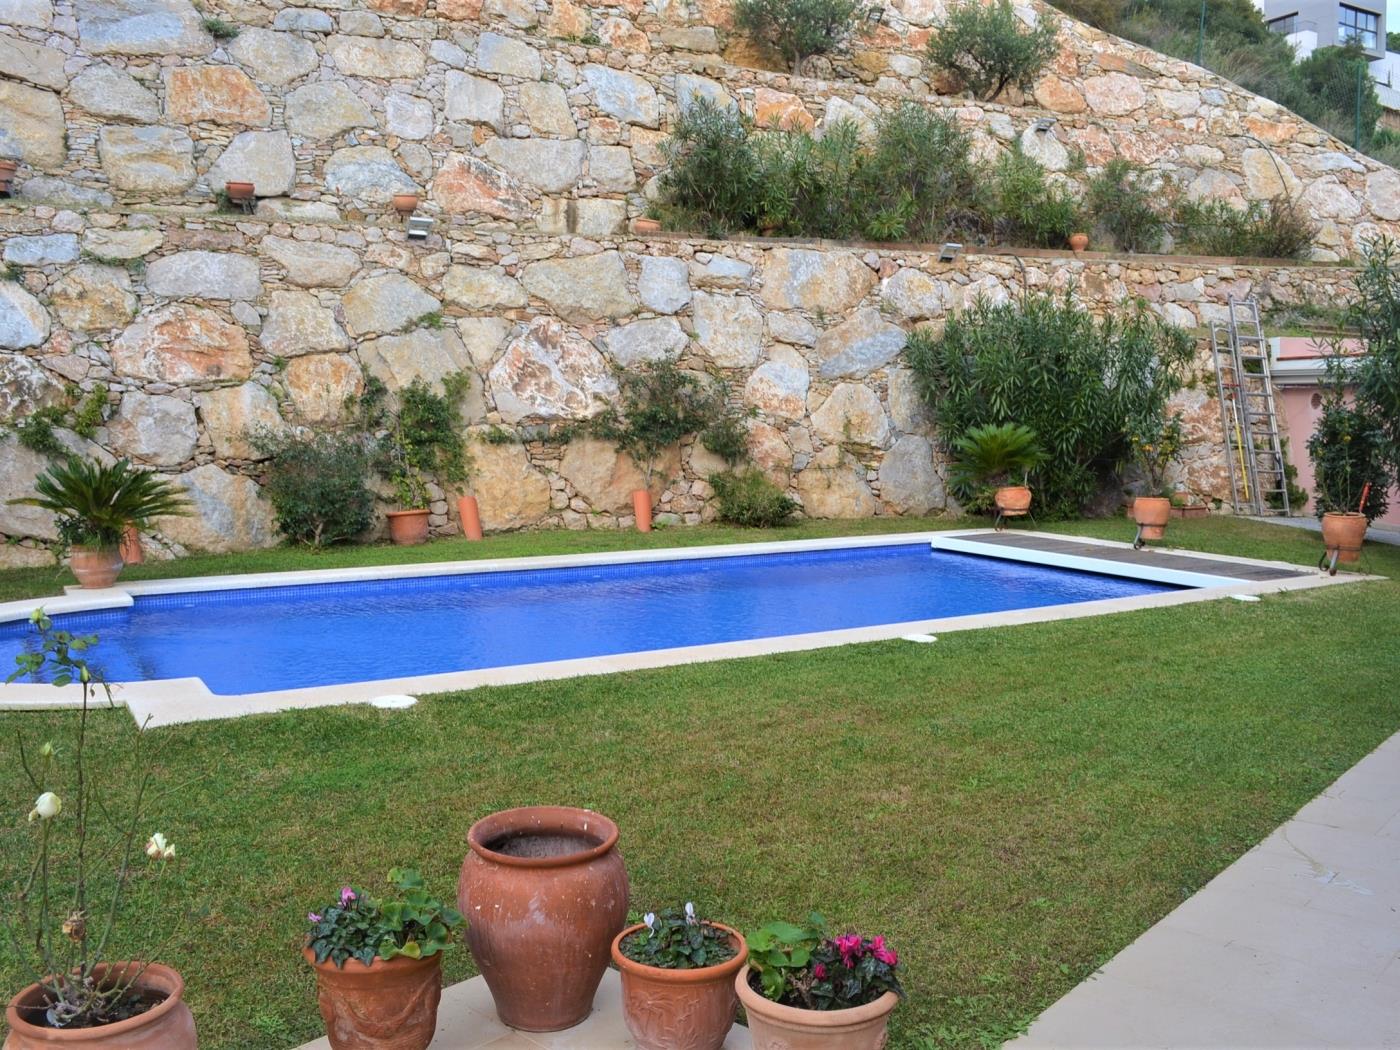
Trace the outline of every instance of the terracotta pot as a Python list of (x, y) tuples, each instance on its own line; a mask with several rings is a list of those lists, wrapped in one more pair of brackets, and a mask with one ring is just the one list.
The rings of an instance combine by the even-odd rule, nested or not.
[(391, 539), (395, 545), (416, 545), (426, 541), (429, 533), (429, 511), (426, 509), (390, 511), (387, 515)]
[(849, 1009), (825, 1011), (795, 1008), (773, 1002), (751, 987), (748, 980), (750, 971), (747, 964), (734, 979), (739, 999), (745, 1009), (754, 1050), (881, 1050), (886, 1044), (888, 1019), (900, 999), (894, 992), (887, 992), (874, 1002)]
[(79, 546), (75, 546), (70, 549), (69, 566), (81, 587), (90, 589), (105, 588), (113, 586), (120, 573), (124, 563), (119, 549), (105, 549)]
[(1140, 497), (1135, 498), (1132, 507), (1132, 514), (1135, 522), (1141, 526), (1141, 535), (1143, 539), (1161, 539), (1164, 535), (1166, 527), (1170, 519), (1172, 509), (1170, 499), (1162, 497)]
[(642, 924), (632, 925), (613, 938), (611, 958), (621, 973), (624, 1021), (640, 1050), (720, 1050), (735, 1019), (738, 1001), (733, 978), (746, 963), (748, 948), (739, 932), (721, 924), (708, 924), (727, 933), (737, 955), (722, 963), (700, 969), (678, 970), (648, 966), (629, 959), (621, 952), (622, 939), (643, 928)]
[(0, 159), (0, 192), (9, 194), (13, 180), (17, 171), (18, 162), (14, 160), (4, 159)]
[(388, 961), (376, 958), (369, 966), (352, 958), (339, 967), (328, 960), (317, 964), (312, 949), (304, 948), (303, 955), (316, 972), (319, 1006), (332, 1050), (426, 1050), (434, 1037), (442, 988), (441, 951), (425, 959), (412, 959), (400, 956)]
[(1077, 232), (1070, 235), (1069, 240), (1069, 244), (1072, 250), (1078, 253), (1086, 250), (1089, 243), (1089, 239), (1087, 234), (1082, 232)]
[(478, 502), (475, 496), (465, 495), (458, 498), (458, 507), (460, 520), (464, 535), (468, 540), (479, 541), (483, 539), (483, 533), (480, 519)]
[(459, 877), (458, 907), (468, 920), (467, 943), (492, 995), (502, 1023), (526, 1031), (556, 1031), (577, 1025), (589, 1015), (597, 988), (608, 965), (610, 942), (626, 923), (628, 883), (624, 861), (617, 850), (618, 828), (610, 819), (588, 810), (567, 807), (537, 806), (500, 811), (476, 822), (468, 832), (469, 849)]
[(643, 235), (654, 234), (660, 232), (662, 228), (662, 223), (658, 220), (646, 217), (634, 219), (632, 223), (632, 229), (635, 234)]
[(1032, 494), (1030, 488), (1023, 486), (1005, 486), (997, 489), (994, 498), (997, 508), (1007, 515), (1020, 515), (1028, 512), (1032, 501)]
[(253, 182), (231, 181), (225, 183), (225, 193), (231, 201), (244, 201), (252, 199), (255, 193), (255, 186)]
[[(188, 1005), (183, 1000), (184, 981), (176, 970), (151, 962), (135, 982), (135, 988), (165, 997), (153, 1008), (135, 1017), (97, 1028), (62, 1030), (40, 1026), (44, 1007), (44, 991), (38, 984), (30, 985), (11, 1000), (5, 1012), (9, 1033), (3, 1050), (53, 1050), (60, 1047), (76, 1047), (82, 1050), (197, 1050), (196, 1026)], [(109, 974), (121, 981), (124, 967), (138, 967), (138, 963), (116, 962), (97, 966), (94, 974), (100, 982)]]
[(1368, 525), (1366, 517), (1359, 512), (1326, 512), (1321, 519), (1321, 528), (1328, 556), (1337, 553), (1337, 562), (1353, 564), (1359, 561), (1360, 555)]
[(632, 492), (632, 501), (637, 531), (648, 532), (652, 531), (652, 502), (649, 490), (639, 489)]
[(128, 525), (124, 531), (122, 540), (119, 549), (119, 553), (125, 565), (132, 565), (144, 563), (144, 556), (139, 529), (134, 525)]
[(410, 194), (395, 194), (392, 198), (392, 205), (397, 213), (404, 216), (412, 214), (417, 208), (419, 201), (418, 193)]

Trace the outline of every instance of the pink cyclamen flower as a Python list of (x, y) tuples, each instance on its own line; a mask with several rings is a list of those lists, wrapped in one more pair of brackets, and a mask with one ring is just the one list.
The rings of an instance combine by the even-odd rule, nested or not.
[(340, 902), (342, 907), (345, 907), (348, 903), (357, 899), (357, 896), (350, 886), (344, 886), (340, 893)]
[(311, 911), (307, 916), (308, 921), (314, 923), (318, 923), (322, 921), (322, 916)]
[(849, 934), (836, 937), (834, 943), (841, 955), (843, 964), (850, 968), (861, 954), (862, 938), (857, 934)]
[(821, 980), (825, 979), (827, 975), (827, 971), (823, 963), (817, 962), (813, 968), (813, 974), (816, 979)]
[(883, 936), (878, 935), (872, 939), (872, 952), (879, 961), (890, 966), (896, 966), (899, 958), (894, 950), (887, 947)]

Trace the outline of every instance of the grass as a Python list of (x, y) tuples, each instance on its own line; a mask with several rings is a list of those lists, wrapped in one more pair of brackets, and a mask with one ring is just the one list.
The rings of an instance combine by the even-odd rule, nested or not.
[[(382, 712), (359, 705), (163, 730), (162, 782), (175, 787), (152, 819), (182, 850), (161, 908), (148, 907), (143, 883), (122, 945), (148, 942), (183, 905), (206, 908), (184, 940), (161, 954), (183, 972), (205, 1048), (287, 1048), (320, 1033), (311, 975), (296, 953), (304, 912), (348, 881), (374, 888), (393, 864), (417, 863), (437, 890), (453, 887), (469, 823), (495, 808), (541, 801), (588, 805), (618, 820), (637, 907), (694, 899), (706, 913), (744, 927), (818, 908), (836, 925), (887, 934), (901, 953), (909, 999), (897, 1012), (892, 1045), (918, 1048), (995, 1046), (1114, 954), (1400, 727), (1400, 584), (1383, 582), (1038, 625), (952, 634), (929, 646), (896, 642), (430, 697), (409, 711)], [(708, 528), (655, 534), (543, 533), (409, 550), (277, 551), (142, 566), (133, 576), (733, 541), (766, 535)], [(1172, 522), (1170, 540), (1197, 549), (1308, 563), (1319, 553), (1315, 535), (1224, 519)], [(0, 785), (11, 816), (0, 830), (0, 885), (12, 885), (30, 829), (23, 821), (31, 800), (6, 731)], [(108, 785), (118, 786), (135, 732), (125, 712), (101, 712), (93, 730)], [(72, 715), (10, 714), (0, 728), (70, 746)], [(924, 522), (810, 524), (782, 533), (796, 536), (926, 527)], [(0, 574), (0, 592), (11, 598), (54, 582), (52, 572)], [(1132, 526), (1121, 520), (1062, 524), (1062, 531), (1130, 539)], [(1367, 548), (1368, 570), (1400, 577), (1400, 548)], [(16, 989), (27, 976), (0, 946), (0, 988)], [(445, 963), (449, 981), (470, 974), (467, 952), (453, 949)]]

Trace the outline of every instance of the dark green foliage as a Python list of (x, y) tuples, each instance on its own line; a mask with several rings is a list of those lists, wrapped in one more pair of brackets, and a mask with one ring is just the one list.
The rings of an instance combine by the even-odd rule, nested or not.
[(700, 435), (700, 441), (704, 448), (720, 457), (731, 467), (740, 462), (747, 454), (747, 430), (744, 424), (744, 416), (726, 406), (717, 412), (713, 420)]
[[(937, 240), (953, 229), (968, 225), (975, 207), (982, 173), (970, 155), (971, 140), (954, 119), (909, 101), (880, 115), (875, 138), (861, 165), (861, 200), (866, 217), (863, 222), (867, 236), (877, 239)], [(898, 218), (898, 227), (879, 225)]]
[(370, 457), (363, 437), (353, 434), (296, 432), (262, 429), (250, 433), (250, 440), (258, 452), (269, 457), (262, 493), (271, 501), (279, 531), (291, 542), (317, 548), (348, 540), (366, 531), (371, 524), (374, 498), (366, 484)]
[(36, 409), (27, 416), (16, 420), (13, 425), (18, 441), (25, 447), (45, 455), (58, 456), (66, 454), (67, 450), (55, 432), (57, 428), (67, 428), (86, 440), (92, 438), (103, 420), (108, 390), (105, 384), (98, 384), (84, 396), (75, 384), (66, 388), (67, 405), (50, 405)]
[(1064, 247), (1069, 236), (1081, 225), (1080, 207), (1066, 188), (1049, 181), (1043, 166), (1022, 152), (1018, 144), (1000, 156), (993, 172), (990, 191), (990, 214), (999, 240), (1016, 245), (1039, 247)]
[[(1369, 58), (1357, 43), (1345, 46), (1319, 48), (1293, 67), (1286, 96), (1278, 100), (1348, 143), (1364, 150), (1373, 136), (1382, 108), (1369, 72)], [(1361, 141), (1356, 141), (1359, 100)]]
[(1369, 244), (1365, 252), (1364, 264), (1356, 279), (1357, 294), (1348, 311), (1348, 323), (1358, 330), (1365, 344), (1365, 352), (1351, 369), (1357, 400), (1384, 431), (1387, 439), (1386, 457), (1393, 475), (1400, 478), (1400, 247), (1387, 236)]
[(144, 526), (154, 517), (185, 514), (189, 505), (181, 488), (160, 478), (152, 471), (133, 467), (125, 458), (108, 465), (78, 456), (69, 456), (49, 468), (35, 480), (35, 496), (11, 500), (11, 504), (22, 504), (52, 511), (56, 516), (60, 534), (66, 543), (110, 549), (118, 547), (127, 525)]
[[(1386, 464), (1386, 435), (1378, 420), (1364, 407), (1346, 403), (1338, 388), (1327, 398), (1315, 430), (1308, 442), (1308, 451), (1314, 467), (1316, 511), (1319, 516), (1327, 512), (1363, 512), (1369, 522), (1384, 513), (1388, 505), (1388, 490), (1393, 478)], [(1361, 501), (1363, 492), (1367, 493), (1365, 505)]]
[(443, 484), (464, 483), (471, 467), (460, 415), (460, 405), (470, 388), (471, 376), (466, 371), (446, 375), (442, 381), (443, 391), (440, 395), (419, 378), (398, 392), (396, 405), (390, 405), (385, 388), (381, 381), (368, 379), (358, 407), (361, 429), (379, 435), (374, 444), (373, 467), (395, 486), (397, 499), (403, 509), (423, 509), (429, 505), (427, 482), (432, 478)]
[(743, 471), (725, 471), (710, 475), (708, 481), (715, 493), (720, 520), (745, 527), (775, 527), (787, 524), (798, 508), (797, 504), (756, 467)]
[(756, 226), (783, 235), (828, 237), (842, 239), (862, 236), (864, 207), (860, 197), (860, 173), (863, 155), (855, 123), (844, 120), (827, 129), (821, 140), (805, 132), (768, 132), (756, 136), (752, 145), (757, 164), (754, 200)]
[(616, 404), (611, 405), (591, 421), (589, 428), (596, 435), (612, 442), (644, 469), (649, 488), (657, 455), (686, 436), (705, 430), (714, 420), (719, 410), (716, 394), (694, 373), (683, 371), (670, 361), (644, 363), (638, 370), (619, 373), (619, 396)]
[(1294, 201), (1280, 196), (1267, 203), (1253, 201), (1243, 210), (1221, 201), (1196, 202), (1187, 200), (1177, 204), (1173, 218), (1177, 250), (1185, 253), (1228, 257), (1297, 258), (1305, 256), (1312, 246), (1317, 230)]
[(1122, 158), (1113, 158), (1088, 183), (1084, 202), (1086, 210), (1098, 226), (1111, 237), (1116, 248), (1125, 252), (1156, 252), (1160, 247), (1166, 222), (1157, 206), (1150, 175), (1143, 169)]
[(750, 123), (732, 109), (718, 106), (708, 99), (696, 98), (674, 123), (671, 136), (661, 147), (667, 166), (659, 181), (664, 215), (672, 225), (718, 235), (744, 228), (751, 220), (758, 181), (758, 164), (750, 138)]
[(953, 74), (978, 97), (987, 100), (996, 99), (1006, 87), (1014, 85), (1026, 91), (1058, 52), (1058, 19), (1043, 13), (1034, 28), (1023, 23), (1009, 0), (994, 0), (990, 4), (972, 3), (960, 4), (951, 11), (946, 23), (930, 41), (926, 55), (933, 66)]
[(1007, 422), (1000, 424), (986, 424), (969, 428), (966, 433), (953, 439), (951, 445), (956, 454), (953, 471), (955, 482), (960, 488), (969, 489), (977, 485), (995, 486), (1024, 482), (1029, 473), (1046, 459), (1035, 430), (1020, 424)]
[(1113, 32), (1123, 15), (1125, 5), (1122, 0), (1053, 0), (1053, 6), (1065, 14), (1100, 29)]
[(736, 0), (733, 10), (735, 28), (750, 38), (777, 51), (787, 62), (794, 75), (801, 75), (807, 58), (835, 50), (850, 36), (855, 26), (865, 16), (862, 0)]
[(396, 892), (393, 898), (379, 900), (348, 886), (343, 888), (335, 901), (308, 916), (311, 927), (305, 939), (319, 964), (328, 960), (340, 967), (353, 958), (368, 966), (376, 959), (388, 960), (401, 956), (414, 959), (431, 957), (451, 946), (455, 929), (463, 925), (465, 919), (458, 911), (433, 897), (427, 890), (423, 879), (416, 870), (394, 868), (389, 872), (389, 882)]
[(671, 907), (657, 913), (649, 913), (644, 917), (645, 928), (637, 930), (621, 942), (620, 949), (628, 959), (644, 965), (666, 969), (699, 969), (718, 965), (737, 955), (726, 932), (698, 917), (692, 904), (687, 903), (686, 909)]
[(1195, 349), (1189, 336), (1157, 319), (1141, 301), (1099, 320), (1069, 299), (1037, 294), (1019, 302), (991, 305), (984, 301), (949, 319), (940, 338), (918, 330), (911, 335), (905, 354), (946, 443), (977, 426), (1014, 420), (1036, 431), (1047, 458), (1031, 475), (1038, 503), (1047, 516), (1068, 516), (1083, 510), (1126, 457), (1130, 421), (1161, 410), (1168, 397), (1183, 385)]
[(241, 31), (238, 25), (220, 18), (206, 15), (202, 20), (203, 27), (217, 40), (224, 41), (237, 37)]

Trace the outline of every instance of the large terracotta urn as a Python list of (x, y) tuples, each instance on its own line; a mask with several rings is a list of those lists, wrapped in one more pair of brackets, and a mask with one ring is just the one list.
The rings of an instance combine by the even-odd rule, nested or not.
[(74, 546), (69, 551), (69, 567), (81, 587), (85, 589), (100, 589), (113, 587), (125, 563), (118, 548), (105, 548)]
[(733, 978), (747, 961), (747, 947), (740, 933), (722, 924), (708, 924), (726, 933), (737, 954), (722, 963), (697, 969), (669, 969), (651, 966), (631, 960), (620, 950), (623, 939), (645, 928), (640, 923), (623, 930), (612, 942), (611, 956), (621, 975), (624, 1022), (640, 1050), (720, 1050), (735, 1020), (738, 1002)]
[(792, 1007), (769, 1000), (748, 983), (750, 971), (747, 964), (734, 979), (739, 999), (745, 1009), (754, 1050), (881, 1050), (886, 1046), (888, 1019), (900, 998), (893, 992), (887, 992), (872, 1002), (853, 1008), (834, 1010), (811, 1010)]
[(1027, 486), (1003, 486), (996, 489), (994, 496), (995, 506), (1006, 516), (1018, 516), (1028, 513), (1032, 502), (1032, 492)]
[(318, 964), (310, 947), (302, 953), (317, 975), (318, 1003), (332, 1050), (425, 1050), (433, 1040), (442, 988), (441, 951), (420, 960), (399, 956), (389, 960), (375, 958), (369, 966), (356, 959), (349, 959), (339, 966), (329, 960)]
[(1358, 563), (1360, 555), (1368, 525), (1365, 515), (1357, 512), (1327, 512), (1321, 518), (1321, 528), (1328, 556), (1335, 554), (1339, 563)]
[(1135, 523), (1139, 525), (1141, 538), (1145, 540), (1158, 540), (1163, 538), (1171, 515), (1171, 502), (1168, 498), (1138, 496), (1132, 504), (1132, 513)]
[(589, 810), (550, 806), (531, 806), (497, 812), (475, 823), (468, 832), (469, 848), (459, 878), (458, 907), (468, 922), (467, 943), (492, 995), (502, 1023), (524, 1031), (555, 1031), (575, 1026), (589, 1015), (597, 988), (608, 965), (610, 943), (626, 922), (629, 880), (617, 845), (619, 830), (613, 821)]
[[(58, 1050), (63, 1047), (84, 1050), (196, 1050), (198, 1043), (194, 1019), (188, 1006), (183, 1000), (184, 981), (178, 972), (166, 966), (150, 962), (134, 983), (134, 989), (160, 1001), (150, 1009), (129, 1019), (94, 1028), (76, 1029), (54, 1029), (42, 1024), (45, 1001), (44, 989), (38, 984), (30, 985), (10, 1001), (5, 1016), (9, 1031), (3, 1050)], [(125, 974), (141, 967), (141, 963), (115, 962), (99, 965), (93, 972), (97, 980), (125, 981)]]

